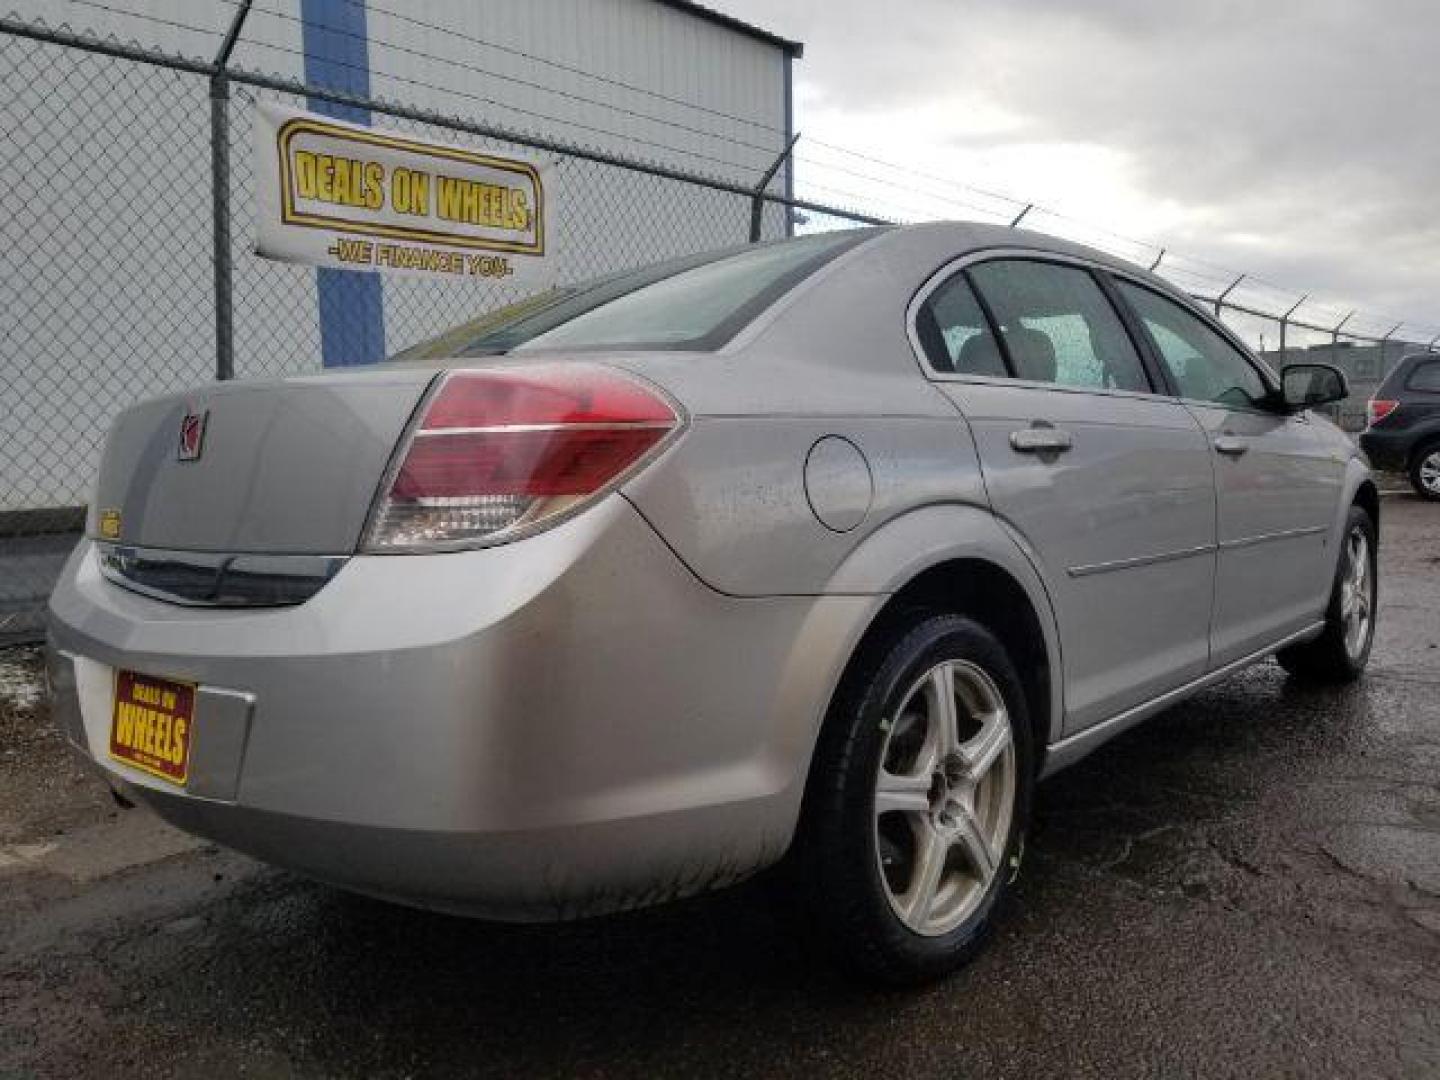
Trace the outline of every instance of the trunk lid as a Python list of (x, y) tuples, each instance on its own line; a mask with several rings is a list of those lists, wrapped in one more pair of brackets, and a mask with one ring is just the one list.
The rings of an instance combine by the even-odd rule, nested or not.
[[(282, 380), (218, 384), (145, 402), (121, 413), (109, 434), (100, 469), (88, 530), (91, 536), (135, 546), (197, 552), (339, 555), (353, 553), (391, 456), (436, 369), (425, 367), (323, 375)], [(181, 437), (188, 423), (190, 439)]]

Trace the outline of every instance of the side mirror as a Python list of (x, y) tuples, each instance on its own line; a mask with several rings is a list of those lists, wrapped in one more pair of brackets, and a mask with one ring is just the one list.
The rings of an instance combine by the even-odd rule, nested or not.
[(1281, 373), (1282, 389), (1281, 396), (1285, 409), (1296, 412), (1341, 400), (1347, 397), (1349, 392), (1348, 382), (1342, 371), (1332, 365), (1317, 363), (1301, 363), (1284, 366)]

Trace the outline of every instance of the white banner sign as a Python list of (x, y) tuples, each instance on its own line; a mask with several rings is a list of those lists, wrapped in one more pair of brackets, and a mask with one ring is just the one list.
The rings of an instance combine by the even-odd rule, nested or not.
[(432, 277), (491, 279), (542, 285), (553, 282), (551, 214), (555, 196), (555, 162), (539, 163), (401, 135), (262, 102), (257, 119), (258, 254), (274, 259), (362, 271), (407, 273)]

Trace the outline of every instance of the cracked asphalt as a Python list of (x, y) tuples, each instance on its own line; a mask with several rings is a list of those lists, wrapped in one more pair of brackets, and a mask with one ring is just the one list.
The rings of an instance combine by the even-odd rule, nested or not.
[(1235, 677), (1129, 733), (1039, 789), (1036, 822), (1019, 890), (987, 952), (954, 980), (904, 994), (858, 988), (804, 949), (756, 883), (655, 911), (557, 927), (503, 927), (426, 914), (346, 896), (177, 834), (142, 810), (117, 810), (100, 784), (70, 760), (32, 693), (38, 658), (33, 650), (0, 653), (0, 1077), (827, 1076), (1440, 1076), (1440, 507), (1400, 494), (1384, 499), (1380, 630), (1369, 676), (1353, 689), (1298, 688), (1271, 662)]

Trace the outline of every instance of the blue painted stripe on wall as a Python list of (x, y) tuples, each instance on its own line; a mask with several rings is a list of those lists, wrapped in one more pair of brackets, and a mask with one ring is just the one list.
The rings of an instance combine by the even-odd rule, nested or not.
[[(382, 280), (378, 275), (323, 267), (316, 270), (322, 361), (325, 368), (371, 363), (382, 359), (385, 353)], [(367, 17), (364, 4), (355, 0), (301, 0), (305, 78), (308, 84), (347, 91), (361, 96), (369, 96)], [(370, 124), (370, 110), (311, 98), (307, 104), (311, 110), (352, 122)]]

